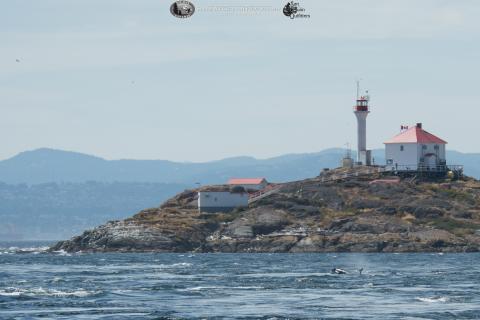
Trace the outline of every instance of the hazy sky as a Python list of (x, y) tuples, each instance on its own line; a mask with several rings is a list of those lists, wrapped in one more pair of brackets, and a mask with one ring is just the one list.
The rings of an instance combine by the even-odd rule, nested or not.
[[(316, 152), (329, 147), (343, 147), (347, 142), (356, 143), (355, 118), (352, 112), (355, 95), (355, 78), (363, 78), (363, 87), (369, 89), (372, 97), (372, 112), (368, 120), (368, 144), (370, 148), (383, 147), (382, 142), (399, 132), (400, 125), (423, 122), (426, 129), (449, 142), (448, 148), (466, 152), (480, 152), (478, 128), (480, 110), (480, 0), (320, 0), (300, 1), (310, 19), (289, 20), (280, 12), (286, 1), (219, 1), (193, 0), (198, 10), (189, 20), (172, 17), (168, 9), (172, 0), (143, 1), (139, 0), (5, 0), (0, 2), (0, 158), (7, 158), (21, 151), (42, 147), (64, 149), (98, 155), (109, 159), (126, 158), (201, 161), (241, 155), (249, 155), (262, 158), (288, 153)], [(206, 7), (213, 5), (265, 5), (277, 10), (254, 16), (205, 12)]]

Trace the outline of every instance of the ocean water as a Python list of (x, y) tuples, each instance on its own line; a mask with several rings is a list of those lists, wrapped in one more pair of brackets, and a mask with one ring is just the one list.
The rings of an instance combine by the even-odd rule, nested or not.
[[(0, 243), (0, 319), (480, 319), (480, 254), (187, 254), (68, 254), (64, 252), (44, 253), (45, 243)], [(347, 270), (347, 275), (330, 274), (330, 270), (335, 267)], [(357, 271), (361, 268), (365, 269), (362, 274)]]

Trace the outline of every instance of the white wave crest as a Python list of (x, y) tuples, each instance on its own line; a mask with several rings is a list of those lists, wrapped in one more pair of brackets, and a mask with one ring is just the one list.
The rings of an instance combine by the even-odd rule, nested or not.
[(154, 266), (157, 268), (162, 269), (179, 268), (187, 268), (192, 266), (192, 263), (175, 263), (173, 264), (161, 264)]
[(176, 263), (171, 265), (173, 267), (191, 267), (192, 265), (192, 263)]
[(71, 254), (62, 249), (63, 250), (53, 251), (53, 253), (54, 253), (61, 256), (71, 256)]
[(224, 286), (197, 286), (199, 287), (194, 287), (183, 289), (179, 289), (179, 291), (188, 291), (192, 292), (208, 290), (260, 290), (264, 289), (263, 287), (255, 286), (243, 286), (245, 287), (239, 286), (228, 287)]
[(430, 298), (426, 297), (416, 297), (416, 300), (423, 302), (430, 303), (445, 303), (449, 300), (448, 299), (447, 297), (434, 297)]
[(5, 296), (16, 297), (20, 296), (35, 297), (41, 296), (64, 297), (85, 297), (98, 294), (100, 292), (92, 291), (88, 291), (82, 288), (77, 289), (69, 291), (65, 291), (53, 289), (45, 289), (40, 287), (38, 288), (21, 288), (9, 287), (4, 289), (0, 289), (0, 296)]
[(32, 247), (24, 247), (10, 246), (12, 247), (4, 248), (0, 248), (3, 252), (3, 254), (27, 254), (31, 253), (34, 254), (45, 253), (49, 248), (48, 246)]

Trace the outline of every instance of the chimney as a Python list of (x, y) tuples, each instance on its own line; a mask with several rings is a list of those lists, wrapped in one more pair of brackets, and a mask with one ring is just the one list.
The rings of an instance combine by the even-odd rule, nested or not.
[(416, 126), (417, 128), (422, 129), (422, 123), (417, 123)]

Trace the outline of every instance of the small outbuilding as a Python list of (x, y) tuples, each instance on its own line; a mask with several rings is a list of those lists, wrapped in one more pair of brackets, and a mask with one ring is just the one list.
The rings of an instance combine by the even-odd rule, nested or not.
[(244, 207), (248, 207), (249, 195), (243, 189), (239, 192), (222, 190), (206, 190), (198, 192), (198, 208), (200, 212), (214, 213), (221, 212), (232, 212), (235, 208)]
[(228, 181), (228, 185), (233, 186), (240, 186), (247, 190), (261, 190), (267, 187), (268, 185), (268, 181), (264, 178), (233, 178)]
[(402, 127), (402, 132), (391, 139), (385, 142), (386, 162), (387, 169), (402, 171), (442, 171), (446, 170), (446, 146), (447, 142), (436, 136), (424, 130), (421, 123), (418, 123), (412, 128)]

